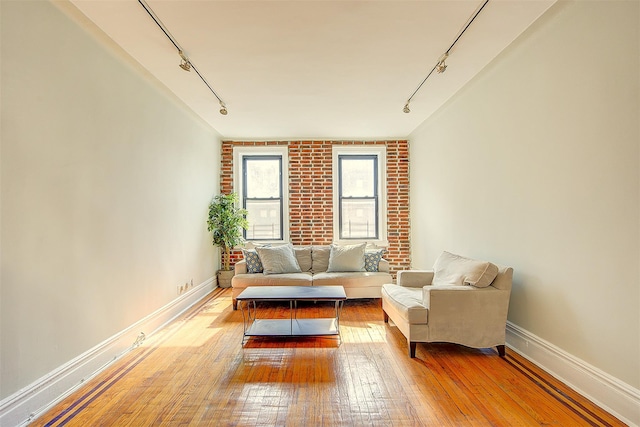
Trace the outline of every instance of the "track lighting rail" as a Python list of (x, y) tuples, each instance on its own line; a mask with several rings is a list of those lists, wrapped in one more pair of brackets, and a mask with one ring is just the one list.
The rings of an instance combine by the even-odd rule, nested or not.
[(447, 66), (445, 62), (449, 56), (451, 51), (456, 44), (472, 23), (490, 0), (484, 0), (481, 6), (476, 11), (468, 21), (451, 45), (440, 58), (431, 70), (407, 100), (402, 111), (405, 113), (410, 113), (409, 104), (413, 98), (432, 74), (435, 71), (439, 73), (443, 73), (446, 70)]
[(161, 30), (177, 50), (182, 61), (179, 65), (183, 70), (188, 71), (193, 70), (207, 87), (216, 98), (220, 105), (220, 114), (227, 115), (228, 113), (225, 103), (215, 91), (202, 74), (198, 70), (192, 61), (185, 55), (184, 51), (175, 38), (171, 34), (166, 27), (149, 6), (145, 0), (138, 0), (138, 2)]

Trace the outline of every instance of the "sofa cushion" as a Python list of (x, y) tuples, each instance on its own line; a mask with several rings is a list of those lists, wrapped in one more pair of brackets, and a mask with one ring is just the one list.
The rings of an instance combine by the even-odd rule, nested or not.
[(253, 274), (254, 273), (263, 273), (263, 266), (259, 256), (255, 249), (242, 249), (243, 255), (246, 262), (247, 273)]
[(367, 243), (351, 245), (340, 245), (332, 244), (330, 249), (329, 264), (326, 272), (356, 272), (365, 271), (364, 255)]
[(263, 265), (263, 273), (266, 275), (271, 274), (294, 273), (299, 273), (301, 270), (296, 258), (292, 244), (286, 244), (281, 246), (269, 247), (257, 247), (256, 249)]
[(232, 284), (233, 288), (245, 288), (249, 286), (312, 286), (312, 277), (311, 273), (308, 272), (304, 273), (293, 273), (272, 275), (254, 274), (247, 274), (235, 275), (232, 279)]
[(387, 303), (391, 304), (404, 320), (410, 324), (428, 324), (428, 308), (422, 304), (422, 288), (409, 288), (393, 284), (384, 284), (382, 287), (382, 293), (383, 297)]
[(471, 285), (477, 287), (486, 287), (490, 285), (498, 274), (498, 267), (490, 262), (480, 261), (459, 256), (445, 251), (439, 256), (434, 265), (434, 275), (432, 285), (446, 285), (450, 284), (457, 285)]
[(392, 277), (390, 274), (382, 272), (321, 272), (313, 275), (313, 286), (333, 286), (338, 285), (342, 286), (346, 289), (350, 288), (369, 287), (381, 287), (383, 284), (392, 282)]
[(365, 265), (365, 270), (369, 272), (375, 272), (379, 271), (379, 264), (384, 252), (384, 249), (379, 249), (377, 250), (366, 250), (364, 255)]
[(302, 272), (307, 272), (311, 271), (312, 267), (312, 250), (311, 246), (303, 247), (294, 246), (294, 250), (297, 262)]
[(330, 246), (312, 246), (312, 272), (314, 273), (323, 272), (327, 271), (328, 265), (329, 264)]

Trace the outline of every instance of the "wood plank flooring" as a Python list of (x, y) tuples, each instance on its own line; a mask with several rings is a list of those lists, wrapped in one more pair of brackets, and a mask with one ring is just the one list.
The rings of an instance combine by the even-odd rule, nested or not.
[[(215, 290), (181, 318), (154, 335), (31, 424), (37, 426), (355, 426), (619, 426), (624, 424), (523, 358), (508, 349), (506, 358), (499, 358), (495, 349), (472, 349), (451, 344), (418, 344), (416, 359), (407, 358), (406, 340), (392, 324), (384, 325), (379, 300), (347, 300), (341, 316), (341, 340), (333, 338), (255, 339), (242, 346), (242, 313), (231, 309), (231, 290)], [(333, 305), (325, 303), (299, 305), (299, 317), (331, 316)], [(288, 304), (259, 304), (259, 312), (263, 317), (288, 318)]]

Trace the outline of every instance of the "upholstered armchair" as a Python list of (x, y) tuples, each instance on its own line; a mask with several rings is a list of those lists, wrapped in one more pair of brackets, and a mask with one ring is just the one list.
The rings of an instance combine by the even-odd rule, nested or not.
[(410, 358), (415, 357), (416, 342), (449, 342), (476, 348), (486, 348), (496, 346), (500, 356), (505, 356), (505, 342), (507, 314), (512, 283), (513, 269), (509, 267), (500, 267), (488, 262), (479, 261), (444, 252), (435, 263), (433, 271), (421, 270), (411, 270), (398, 272), (397, 284), (384, 284), (382, 290), (382, 307), (385, 324), (390, 319), (408, 340)]

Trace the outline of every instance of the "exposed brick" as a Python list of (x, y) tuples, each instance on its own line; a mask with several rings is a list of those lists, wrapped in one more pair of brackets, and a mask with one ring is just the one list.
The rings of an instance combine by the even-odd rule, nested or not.
[[(220, 182), (221, 192), (231, 192), (233, 187), (233, 148), (237, 146), (289, 146), (289, 182), (285, 187), (289, 189), (290, 241), (296, 245), (325, 245), (333, 242), (333, 183), (332, 146), (337, 145), (385, 145), (387, 149), (387, 231), (389, 244), (385, 258), (389, 260), (392, 274), (410, 267), (410, 226), (408, 210), (409, 198), (409, 172), (408, 141), (334, 141), (313, 140), (303, 141), (223, 141), (221, 149), (221, 163)], [(235, 251), (232, 255), (232, 264), (242, 259), (242, 251)]]

